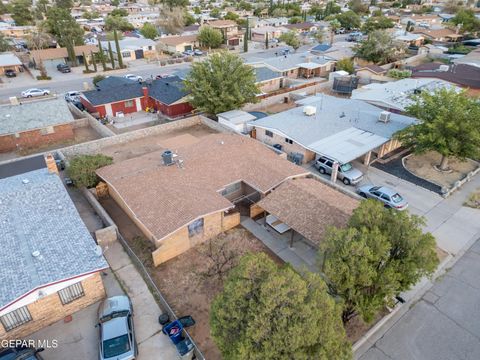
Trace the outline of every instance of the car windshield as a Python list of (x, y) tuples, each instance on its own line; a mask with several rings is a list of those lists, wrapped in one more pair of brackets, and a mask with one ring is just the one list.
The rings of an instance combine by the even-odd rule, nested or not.
[(120, 317), (124, 317), (128, 315), (129, 313), (128, 309), (123, 311), (116, 311), (104, 316), (100, 319), (100, 322), (103, 323), (110, 320), (114, 318)]
[(130, 350), (130, 345), (127, 333), (124, 335), (111, 339), (103, 341), (103, 354), (104, 358), (109, 358), (113, 357), (118, 356), (127, 352)]
[(403, 199), (397, 192), (396, 194), (392, 195), (391, 198), (394, 203), (398, 203), (404, 200)]
[(352, 169), (352, 165), (350, 163), (346, 163), (346, 164), (341, 165), (341, 170), (342, 172), (346, 172)]

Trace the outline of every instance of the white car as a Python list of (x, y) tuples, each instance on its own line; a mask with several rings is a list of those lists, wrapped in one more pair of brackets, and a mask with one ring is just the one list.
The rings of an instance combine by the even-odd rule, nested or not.
[(65, 100), (68, 102), (74, 102), (79, 101), (80, 93), (79, 91), (69, 91), (65, 93)]
[(143, 80), (144, 79), (140, 76), (132, 74), (128, 74), (124, 76), (124, 78), (135, 81), (142, 82)]
[(45, 89), (34, 88), (23, 91), (21, 94), (21, 96), (25, 98), (29, 98), (33, 97), (49, 95), (50, 93), (50, 91), (46, 89)]

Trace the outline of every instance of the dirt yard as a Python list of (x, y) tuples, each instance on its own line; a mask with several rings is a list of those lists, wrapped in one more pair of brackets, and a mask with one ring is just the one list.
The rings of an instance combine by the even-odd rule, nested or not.
[(460, 161), (456, 159), (449, 159), (449, 166), (452, 171), (450, 172), (439, 172), (433, 167), (440, 164), (441, 159), (441, 155), (435, 152), (428, 152), (419, 156), (414, 154), (406, 158), (404, 162), (407, 169), (414, 174), (419, 177), (446, 188), (451, 188), (455, 182), (464, 178), (469, 172), (474, 170), (480, 165), (478, 162), (468, 159), (465, 161)]
[(131, 141), (126, 144), (121, 144), (103, 148), (101, 153), (113, 157), (115, 162), (121, 161), (146, 154), (147, 153), (166, 148), (163, 144), (165, 142), (169, 139), (179, 137), (187, 134), (190, 135), (189, 137), (201, 138), (208, 135), (216, 133), (216, 131), (204, 125), (199, 124), (186, 128), (173, 130), (162, 134), (148, 136), (138, 140)]
[[(148, 270), (160, 291), (174, 311), (179, 316), (192, 315), (197, 324), (188, 330), (207, 359), (212, 360), (221, 359), (219, 351), (210, 337), (209, 320), (209, 311), (211, 302), (215, 296), (222, 289), (223, 279), (228, 271), (237, 263), (239, 258), (248, 252), (256, 252), (263, 251), (279, 264), (284, 263), (272, 253), (256, 238), (242, 227), (235, 228), (210, 240), (155, 268), (152, 261), (151, 253), (154, 249), (154, 245), (147, 240), (136, 226), (110, 197), (99, 201), (119, 227), (120, 232)], [(227, 263), (223, 266), (214, 266), (224, 262)]]

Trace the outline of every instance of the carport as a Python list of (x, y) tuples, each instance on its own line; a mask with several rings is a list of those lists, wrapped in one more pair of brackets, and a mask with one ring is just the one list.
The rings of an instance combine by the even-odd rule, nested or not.
[(339, 164), (343, 164), (348, 163), (360, 157), (364, 156), (364, 164), (369, 165), (372, 152), (390, 140), (386, 138), (354, 127), (351, 127), (336, 134), (327, 137), (310, 144), (308, 148), (312, 151), (318, 154), (335, 160), (331, 177), (332, 182), (336, 181)]
[(263, 226), (268, 225), (276, 230), (278, 236), (290, 236), (290, 247), (293, 247), (294, 240), (301, 240), (316, 248), (320, 245), (329, 226), (344, 227), (347, 223), (353, 211), (358, 205), (358, 201), (352, 197), (320, 182), (313, 178), (300, 178), (286, 181), (256, 204), (263, 209)]

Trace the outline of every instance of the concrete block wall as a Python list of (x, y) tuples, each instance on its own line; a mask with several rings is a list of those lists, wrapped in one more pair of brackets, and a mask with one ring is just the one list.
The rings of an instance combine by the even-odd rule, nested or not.
[(33, 320), (8, 332), (6, 332), (0, 322), (0, 340), (6, 340), (21, 339), (74, 313), (106, 297), (100, 272), (96, 273), (82, 281), (82, 285), (85, 294), (82, 298), (77, 299), (70, 303), (65, 305), (62, 304), (58, 293), (51, 294), (31, 304), (27, 306)]
[(256, 128), (256, 139), (262, 142), (271, 146), (278, 144), (282, 145), (282, 151), (289, 154), (294, 153), (299, 153), (303, 154), (303, 162), (306, 163), (315, 159), (315, 153), (309, 150), (294, 142), (291, 144), (286, 142), (284, 137), (273, 133), (273, 137), (268, 137), (270, 136), (265, 135), (265, 130), (261, 128)]

